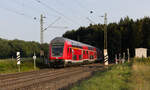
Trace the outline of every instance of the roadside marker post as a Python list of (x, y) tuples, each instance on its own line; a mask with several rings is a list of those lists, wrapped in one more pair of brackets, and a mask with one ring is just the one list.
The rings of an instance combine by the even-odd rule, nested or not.
[(107, 49), (104, 49), (104, 65), (106, 65), (107, 67), (108, 63), (108, 58)]
[(20, 63), (21, 65), (20, 56), (20, 52), (18, 52), (16, 53), (17, 57), (17, 62), (18, 70), (20, 73)]
[(33, 57), (34, 63), (34, 68), (36, 71), (36, 57), (35, 52)]

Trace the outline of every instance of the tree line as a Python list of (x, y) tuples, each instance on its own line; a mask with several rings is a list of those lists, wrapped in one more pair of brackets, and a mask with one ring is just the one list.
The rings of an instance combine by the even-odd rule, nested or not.
[(0, 59), (10, 58), (14, 57), (12, 58), (16, 58), (16, 52), (20, 52), (21, 53), (21, 57), (32, 57), (34, 54), (35, 52), (36, 56), (40, 57), (41, 55), (40, 56), (41, 52), (40, 54), (41, 51), (44, 52), (44, 56), (47, 57), (48, 55), (48, 49), (49, 45), (47, 43), (43, 44), (42, 45), (37, 42), (32, 41), (28, 41), (18, 40), (17, 39), (13, 40), (8, 40), (0, 38)]
[[(128, 17), (122, 18), (121, 18), (119, 22), (109, 23), (107, 26), (107, 32), (108, 54), (110, 58), (110, 60), (112, 60), (114, 59), (116, 54), (120, 53), (122, 56), (124, 51), (126, 56), (127, 56), (127, 49), (129, 48), (130, 53), (130, 57), (134, 57), (135, 53), (135, 48), (146, 48), (150, 49), (150, 19), (149, 17), (145, 17), (141, 19), (134, 20), (132, 19), (127, 16)], [(69, 38), (75, 40), (85, 43), (89, 44), (98, 48), (102, 50), (103, 50), (104, 46), (104, 24), (97, 24), (93, 25), (91, 24), (87, 27), (81, 27), (76, 30), (74, 30), (68, 31), (63, 34), (63, 37)], [(148, 56), (150, 51), (148, 49)]]

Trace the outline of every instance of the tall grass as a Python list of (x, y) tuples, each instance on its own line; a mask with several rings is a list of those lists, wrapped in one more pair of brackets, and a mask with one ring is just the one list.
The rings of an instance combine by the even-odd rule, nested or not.
[(131, 84), (130, 85), (132, 90), (150, 90), (150, 58), (135, 58), (134, 61), (134, 63), (132, 67), (132, 77), (130, 78), (131, 80)]
[(105, 72), (100, 72), (95, 75), (95, 76), (90, 79), (86, 81), (84, 81), (79, 85), (75, 86), (72, 90), (150, 90), (150, 58), (135, 58), (131, 60), (132, 62), (119, 65), (115, 65), (107, 71)]
[[(13, 73), (18, 72), (18, 66), (16, 60), (7, 59), (3, 59), (3, 61), (1, 58), (0, 63), (0, 74), (5, 73)], [(33, 59), (31, 58), (25, 58), (21, 60), (21, 65), (20, 63), (21, 71), (21, 72), (30, 71), (34, 70), (34, 66)], [(41, 64), (41, 60), (39, 59), (37, 59), (37, 63), (36, 61), (37, 65), (36, 70), (41, 69), (39, 68), (40, 66), (38, 65), (44, 65), (42, 64)]]
[(8, 60), (0, 60), (0, 73), (6, 73), (17, 72), (17, 66), (16, 61)]
[(105, 72), (98, 72), (95, 76), (88, 80), (83, 82), (79, 85), (73, 88), (72, 90), (125, 90), (129, 89), (129, 85), (128, 85), (130, 74), (131, 76), (131, 64), (127, 63), (126, 64), (118, 65), (116, 65), (112, 67), (107, 71)]
[(137, 63), (141, 65), (142, 64), (150, 65), (150, 57), (146, 58), (134, 58), (133, 60), (136, 65)]

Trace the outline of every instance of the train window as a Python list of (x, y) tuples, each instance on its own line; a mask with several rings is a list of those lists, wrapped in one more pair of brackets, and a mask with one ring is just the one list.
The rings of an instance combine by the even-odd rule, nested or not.
[(94, 56), (96, 56), (97, 55), (95, 51)]
[(79, 60), (83, 59), (82, 58), (82, 55), (79, 55)]
[(77, 60), (77, 56), (75, 55), (73, 55), (73, 60)]
[(88, 54), (88, 51), (85, 52)]
[(70, 53), (72, 53), (72, 49), (70, 47)]
[(91, 54), (90, 59), (94, 59), (94, 56), (92, 55)]
[(83, 54), (85, 54), (85, 50), (84, 49)]
[(69, 52), (69, 47), (67, 50), (68, 54)]
[(65, 46), (61, 45), (53, 45), (52, 48), (52, 56), (59, 57), (63, 55), (63, 47)]

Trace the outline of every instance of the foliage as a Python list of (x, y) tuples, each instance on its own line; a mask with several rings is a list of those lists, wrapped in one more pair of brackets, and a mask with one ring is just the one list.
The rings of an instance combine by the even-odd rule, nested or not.
[[(7, 73), (7, 74), (10, 73), (14, 73), (18, 72), (18, 68), (17, 63), (15, 59), (11, 60), (13, 59), (0, 59), (0, 74)], [(31, 58), (23, 58), (22, 57), (20, 66), (21, 68), (21, 72), (33, 71), (34, 69), (34, 60)], [(48, 65), (43, 64), (41, 59), (39, 58), (37, 58), (36, 61), (36, 70), (38, 70), (44, 68), (48, 68)]]
[(43, 50), (45, 54), (45, 57), (47, 57), (48, 53), (48, 44), (46, 43), (41, 45), (38, 43), (33, 41), (29, 41), (17, 40), (18, 39), (13, 40), (9, 40), (1, 39), (0, 37), (0, 57), (1, 59), (8, 58), (16, 58), (16, 52), (21, 52), (21, 57), (31, 57), (35, 54), (34, 53), (39, 57), (40, 57), (40, 50)]
[[(109, 23), (107, 26), (107, 33), (108, 39), (107, 37), (108, 49), (108, 54), (110, 58), (109, 59), (113, 61), (114, 61), (115, 55), (121, 53), (122, 57), (123, 56), (123, 52), (125, 52), (127, 57), (127, 49), (129, 48), (130, 53), (130, 57), (134, 57), (135, 53), (135, 48), (140, 48), (142, 47), (150, 49), (150, 19), (149, 17), (145, 17), (142, 19), (138, 19), (134, 21), (127, 16), (123, 19), (122, 17), (118, 23)], [(80, 28), (76, 30), (68, 31), (64, 34), (63, 33), (63, 37), (69, 38), (74, 40), (78, 40), (78, 41), (92, 45), (100, 49), (103, 49), (104, 47), (104, 42), (103, 38), (104, 34), (104, 26), (103, 24), (99, 24), (95, 25), (90, 24), (88, 27), (80, 27)], [(150, 54), (149, 52), (148, 54)]]
[[(13, 73), (18, 72), (18, 68), (16, 60), (12, 60), (9, 59), (5, 60), (0, 60), (0, 73)], [(34, 70), (33, 63), (34, 62), (30, 62), (27, 60), (26, 62), (22, 62), (21, 65), (21, 72), (30, 71)], [(37, 67), (37, 69), (38, 69), (38, 68)]]

